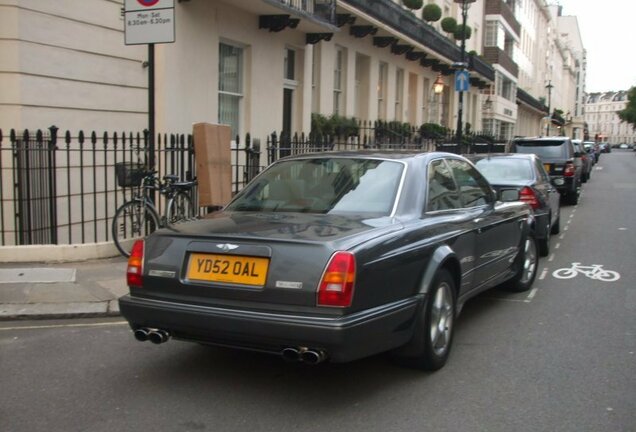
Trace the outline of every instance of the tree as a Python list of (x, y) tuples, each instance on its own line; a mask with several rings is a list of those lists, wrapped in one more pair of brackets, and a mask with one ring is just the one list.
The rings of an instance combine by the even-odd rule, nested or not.
[(618, 116), (622, 121), (632, 125), (632, 129), (636, 130), (636, 87), (632, 87), (628, 92), (628, 101), (626, 107), (622, 110), (618, 112)]

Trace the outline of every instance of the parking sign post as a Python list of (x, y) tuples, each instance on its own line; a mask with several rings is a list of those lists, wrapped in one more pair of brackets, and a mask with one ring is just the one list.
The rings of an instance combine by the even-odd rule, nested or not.
[(148, 132), (149, 168), (153, 170), (155, 163), (155, 68), (154, 43), (174, 43), (175, 37), (174, 0), (125, 0), (124, 8), (125, 22), (125, 45), (148, 44)]

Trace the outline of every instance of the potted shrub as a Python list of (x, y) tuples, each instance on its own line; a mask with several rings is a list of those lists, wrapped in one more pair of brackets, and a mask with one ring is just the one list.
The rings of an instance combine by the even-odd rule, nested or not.
[(424, 6), (422, 16), (423, 19), (428, 22), (436, 22), (441, 18), (442, 14), (442, 10), (438, 5), (434, 4), (429, 4)]
[(433, 123), (425, 123), (420, 126), (419, 131), (420, 136), (426, 139), (442, 139), (446, 137), (449, 133), (448, 129), (441, 125)]
[(467, 25), (463, 26), (462, 25), (458, 25), (454, 32), (454, 36), (456, 40), (465, 40), (470, 39), (472, 32), (472, 31), (471, 27)]
[(453, 33), (456, 31), (457, 27), (457, 22), (454, 18), (450, 17), (447, 17), (441, 20), (441, 26), (443, 30), (447, 33)]
[(423, 0), (403, 0), (403, 5), (412, 10), (416, 10), (420, 9), (423, 5)]

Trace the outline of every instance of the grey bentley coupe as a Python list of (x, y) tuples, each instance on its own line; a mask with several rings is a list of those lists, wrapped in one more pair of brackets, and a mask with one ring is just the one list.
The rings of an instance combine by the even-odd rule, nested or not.
[(388, 351), (408, 365), (436, 371), (446, 363), (451, 349), (456, 317), (465, 301), (483, 291), (499, 285), (513, 291), (529, 290), (536, 276), (538, 256), (531, 208), (520, 200), (517, 189), (495, 191), (467, 159), (450, 153), (370, 152), (316, 153), (287, 157), (271, 165), (247, 185), (224, 209), (198, 220), (159, 230), (134, 244), (126, 275), (130, 293), (119, 300), (121, 312), (129, 323), (137, 340), (164, 343), (170, 338), (277, 354), (288, 360), (316, 364), (323, 361), (344, 362)]

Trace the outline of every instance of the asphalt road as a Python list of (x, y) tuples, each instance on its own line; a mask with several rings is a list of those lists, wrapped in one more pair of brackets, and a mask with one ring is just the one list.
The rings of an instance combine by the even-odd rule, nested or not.
[[(0, 428), (3, 432), (140, 431), (385, 431), (577, 431), (636, 432), (636, 328), (636, 153), (618, 150), (602, 156), (577, 206), (562, 207), (561, 234), (552, 238), (552, 254), (540, 262), (539, 276), (531, 292), (513, 295), (494, 290), (468, 302), (460, 316), (453, 351), (446, 367), (433, 374), (402, 368), (381, 356), (341, 365), (326, 364), (315, 367), (286, 363), (272, 356), (213, 348), (175, 341), (159, 346), (135, 341), (124, 323), (117, 319), (0, 323)], [(618, 274), (618, 280), (606, 282), (581, 273), (567, 280), (554, 277), (555, 270), (571, 268), (575, 262), (585, 266), (599, 265)]]

